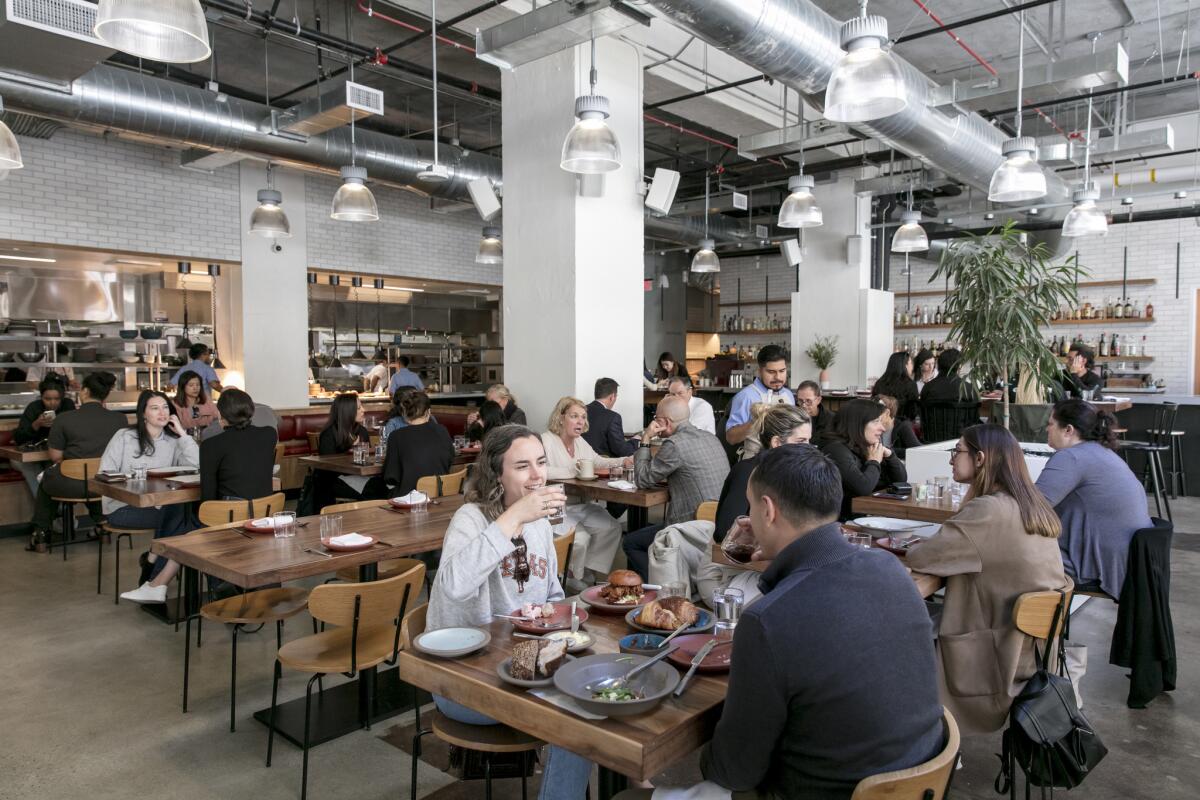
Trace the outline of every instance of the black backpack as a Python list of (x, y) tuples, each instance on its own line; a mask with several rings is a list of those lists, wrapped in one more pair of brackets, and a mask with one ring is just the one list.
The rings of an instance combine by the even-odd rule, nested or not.
[[(1048, 787), (1052, 798), (1054, 788), (1070, 789), (1079, 785), (1108, 752), (1097, 733), (1077, 706), (1071, 682), (1065, 671), (1065, 641), (1062, 632), (1069, 610), (1067, 594), (1060, 592), (1061, 600), (1053, 618), (1044, 654), (1035, 646), (1036, 672), (1013, 702), (1010, 710), (1009, 723), (1002, 740), (1001, 768), (994, 785), (996, 792), (1015, 798), (1015, 769), (1018, 765), (1026, 778), (1026, 799), (1030, 796), (1030, 785), (1040, 786), (1043, 799)], [(1057, 638), (1058, 675), (1048, 671), (1049, 656)]]

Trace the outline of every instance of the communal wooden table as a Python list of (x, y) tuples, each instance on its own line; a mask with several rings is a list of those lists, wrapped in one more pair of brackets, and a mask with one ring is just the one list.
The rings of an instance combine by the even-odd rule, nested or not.
[[(270, 534), (249, 534), (238, 524), (210, 528), (180, 536), (155, 539), (151, 551), (179, 562), (186, 570), (214, 576), (248, 590), (293, 580), (329, 574), (346, 567), (358, 567), (361, 581), (376, 580), (378, 561), (407, 556), (440, 548), (450, 519), (463, 503), (461, 494), (434, 500), (425, 510), (402, 512), (380, 507), (341, 512), (343, 531), (375, 537), (377, 544), (363, 551), (320, 553), (320, 541), (320, 516), (298, 518), (296, 537), (279, 539)], [(359, 729), (372, 722), (398, 714), (411, 707), (411, 691), (400, 682), (398, 669), (378, 672), (375, 668), (362, 670), (358, 679), (325, 690), (314, 704), (310, 744), (322, 743)], [(304, 730), (304, 697), (278, 704), (274, 730), (297, 746), (301, 746)], [(268, 708), (255, 712), (254, 717), (266, 726), (269, 722)]]
[(567, 495), (582, 497), (586, 499), (623, 504), (630, 507), (629, 531), (644, 527), (646, 523), (646, 511), (650, 508), (666, 504), (669, 500), (669, 492), (667, 486), (657, 486), (647, 489), (622, 490), (610, 487), (607, 479), (584, 480), (576, 478), (572, 479), (551, 481), (562, 485)]
[[(585, 719), (498, 679), (496, 666), (510, 656), (512, 646), (520, 640), (512, 637), (512, 625), (498, 620), (485, 627), (493, 637), (485, 649), (460, 659), (441, 659), (407, 648), (399, 656), (400, 677), (415, 686), (448, 698), (547, 742), (558, 745), (598, 763), (601, 769), (601, 799), (605, 800), (621, 788), (625, 776), (643, 780), (659, 773), (711, 739), (722, 709), (729, 675), (697, 673), (680, 699), (669, 697), (648, 714), (597, 720)], [(605, 615), (593, 611), (582, 627), (596, 638), (594, 646), (576, 656), (619, 652), (618, 639), (634, 631), (620, 615)]]
[[(112, 483), (90, 479), (88, 485), (90, 493), (112, 499), (136, 508), (145, 508), (191, 502), (201, 501), (201, 489), (198, 482), (182, 482), (169, 478), (149, 478), (143, 481), (128, 480), (116, 483)], [(273, 491), (278, 492), (281, 486), (280, 478), (273, 478), (272, 485)]]
[[(383, 460), (373, 457), (365, 464), (355, 464), (351, 453), (331, 455), (314, 455), (302, 456), (297, 460), (303, 464), (310, 467), (340, 474), (364, 477), (376, 476), (383, 474)], [(453, 467), (461, 466), (473, 463), (477, 460), (479, 449), (459, 451), (452, 462)]]
[(961, 506), (954, 506), (948, 490), (940, 500), (927, 499), (918, 501), (915, 494), (904, 500), (900, 500), (872, 495), (856, 497), (852, 500), (851, 510), (856, 514), (868, 515), (929, 522), (940, 524), (956, 514)]
[(44, 447), (36, 449), (27, 449), (23, 447), (11, 445), (0, 447), (0, 456), (8, 459), (13, 462), (22, 463), (32, 463), (50, 461), (49, 451)]

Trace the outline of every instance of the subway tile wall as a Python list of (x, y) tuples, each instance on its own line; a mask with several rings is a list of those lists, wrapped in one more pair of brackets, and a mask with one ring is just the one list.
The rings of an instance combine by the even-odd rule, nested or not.
[[(740, 257), (722, 257), (720, 275), (721, 301), (720, 318), (739, 314), (739, 307), (728, 304), (741, 301), (740, 314), (745, 317), (778, 316), (780, 326), (786, 328), (790, 325), (791, 310), (790, 299), (796, 285), (796, 269), (788, 265), (780, 254)], [(790, 342), (788, 333), (766, 333), (750, 331), (721, 332), (721, 344), (744, 345), (754, 349), (773, 343), (789, 348)], [(763, 299), (790, 301), (782, 304), (763, 305)]]

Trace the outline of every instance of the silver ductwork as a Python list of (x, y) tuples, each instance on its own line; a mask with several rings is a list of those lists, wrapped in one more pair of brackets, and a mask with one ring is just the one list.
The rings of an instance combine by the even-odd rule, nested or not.
[[(843, 54), (840, 44), (840, 22), (806, 0), (646, 0), (677, 25), (746, 64), (803, 93), (819, 109), (834, 67)], [(967, 184), (986, 192), (992, 174), (1003, 158), (999, 147), (1006, 136), (977, 113), (958, 113), (951, 108), (939, 109), (929, 105), (932, 81), (903, 59), (893, 53), (906, 79), (909, 103), (905, 110), (893, 116), (851, 126)], [(1063, 203), (1069, 200), (1069, 187), (1055, 174), (1047, 173), (1047, 203)], [(1056, 254), (1060, 244), (1050, 231), (1037, 234)], [(1060, 209), (1046, 209), (1043, 220), (1064, 212)]]
[[(144, 141), (261, 158), (292, 166), (336, 175), (340, 167), (351, 163), (350, 130), (341, 128), (306, 137), (285, 132), (272, 133), (270, 109), (265, 106), (196, 88), (102, 64), (72, 83), (69, 91), (60, 91), (45, 83), (25, 80), (10, 74), (0, 75), (0, 93), (8, 110), (79, 127), (118, 132)], [(432, 142), (410, 140), (359, 128), (356, 132), (356, 163), (367, 168), (371, 180), (441, 198), (469, 200), (468, 182), (486, 176), (496, 187), (502, 184), (502, 165), (500, 159), (441, 144), (439, 160), (449, 168), (450, 179), (440, 184), (424, 184), (416, 175), (433, 161)], [(645, 235), (687, 245), (696, 245), (703, 236), (703, 225), (690, 220), (646, 216)], [(710, 219), (710, 234), (720, 242), (748, 241), (752, 233), (731, 219)]]

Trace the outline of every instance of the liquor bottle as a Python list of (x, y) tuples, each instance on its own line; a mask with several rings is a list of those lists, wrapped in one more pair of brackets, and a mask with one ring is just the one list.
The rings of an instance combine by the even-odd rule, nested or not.
[(1142, 356), (1148, 356), (1147, 344), (1146, 339), (1148, 338), (1144, 335), (1142, 336), (1140, 347), (1140, 352)]
[(1123, 312), (1125, 318), (1133, 318), (1133, 307), (1130, 299), (1126, 296)]
[(1154, 307), (1152, 302), (1148, 301), (1145, 307), (1144, 316), (1148, 319), (1152, 319), (1154, 315)]
[(1113, 313), (1113, 305), (1110, 297), (1106, 296), (1105, 299), (1104, 314), (1104, 318), (1111, 318)]
[(941, 306), (938, 304), (934, 318), (934, 324), (941, 325), (943, 320), (942, 315)]
[(1121, 319), (1125, 317), (1124, 306), (1121, 301), (1121, 298), (1118, 298), (1116, 303), (1114, 307), (1114, 318)]
[(1100, 332), (1098, 344), (1098, 354), (1100, 357), (1104, 357), (1108, 356), (1108, 340), (1103, 332)]
[(1120, 356), (1120, 343), (1118, 337), (1118, 335), (1115, 331), (1112, 336), (1109, 348), (1109, 355), (1113, 357)]

